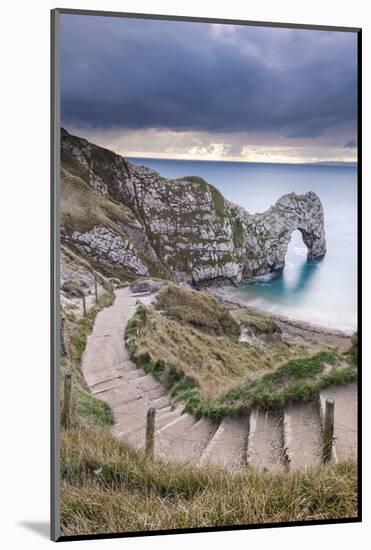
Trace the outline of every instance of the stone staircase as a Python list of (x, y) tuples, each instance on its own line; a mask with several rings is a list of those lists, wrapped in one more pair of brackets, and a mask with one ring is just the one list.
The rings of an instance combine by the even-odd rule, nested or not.
[[(124, 326), (135, 311), (136, 297), (127, 289), (116, 290), (116, 299), (113, 305), (98, 314), (92, 333), (89, 337), (83, 360), (83, 371), (85, 379), (93, 394), (108, 403), (114, 412), (115, 424), (112, 430), (114, 435), (140, 449), (144, 448), (147, 412), (149, 407), (156, 407), (155, 426), (155, 457), (189, 463), (202, 466), (209, 464), (237, 470), (248, 466), (277, 473), (287, 470), (303, 470), (321, 462), (324, 400), (331, 398), (335, 399), (334, 461), (344, 460), (357, 456), (357, 384), (330, 387), (322, 392), (318, 401), (288, 407), (280, 414), (273, 414), (254, 408), (249, 415), (241, 417), (227, 417), (218, 423), (205, 417), (199, 420), (187, 413), (183, 413), (182, 403), (172, 409), (170, 398), (165, 389), (151, 374), (147, 374), (130, 361), (123, 337)], [(143, 303), (150, 303), (152, 296), (140, 297)]]
[[(321, 407), (326, 398), (333, 398), (335, 402), (335, 418), (333, 462), (356, 458), (357, 448), (357, 390), (356, 383), (341, 387), (331, 387), (322, 393), (319, 401), (287, 407), (283, 413), (275, 414), (253, 409), (249, 415), (236, 418), (228, 417), (217, 423), (205, 418), (198, 421), (188, 413), (182, 414), (181, 409), (176, 410), (170, 420), (167, 414), (158, 411), (156, 426), (155, 457), (188, 462), (202, 466), (209, 464), (226, 467), (231, 470), (237, 470), (249, 466), (259, 469), (277, 473), (289, 470), (304, 470), (321, 462), (323, 438), (323, 431)], [(139, 447), (143, 447), (144, 431)], [(170, 421), (164, 425), (166, 418)]]

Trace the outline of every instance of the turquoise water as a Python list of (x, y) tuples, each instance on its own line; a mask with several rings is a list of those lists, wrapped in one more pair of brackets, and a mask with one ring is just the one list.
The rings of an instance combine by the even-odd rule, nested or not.
[(262, 280), (230, 291), (252, 305), (272, 312), (326, 326), (347, 330), (356, 330), (357, 318), (357, 170), (353, 167), (243, 163), (146, 159), (135, 158), (132, 162), (149, 166), (165, 177), (176, 178), (188, 175), (199, 175), (217, 187), (227, 199), (239, 204), (251, 213), (260, 212), (268, 208), (282, 195), (293, 191), (303, 193), (312, 190), (320, 197), (324, 208), (327, 254), (321, 261), (306, 262), (306, 248), (298, 231), (293, 233), (286, 258), (286, 264), (282, 273), (272, 280)]

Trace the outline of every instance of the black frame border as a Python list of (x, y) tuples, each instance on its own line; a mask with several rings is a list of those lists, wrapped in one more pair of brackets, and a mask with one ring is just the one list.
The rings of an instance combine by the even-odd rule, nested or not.
[[(283, 527), (341, 524), (362, 522), (362, 28), (308, 24), (280, 23), (244, 20), (134, 13), (78, 9), (56, 8), (51, 11), (51, 124), (50, 128), (51, 144), (51, 206), (50, 210), (51, 222), (51, 282), (50, 286), (51, 292), (51, 423), (50, 427), (51, 449), (51, 539), (56, 542), (151, 536), (260, 529)], [(59, 259), (59, 199), (60, 143), (60, 67), (59, 62), (60, 18), (62, 14), (135, 19), (144, 19), (201, 23), (212, 23), (247, 26), (357, 33), (357, 277), (358, 369), (358, 446), (357, 453), (358, 475), (358, 516), (353, 518), (344, 518), (256, 524), (148, 531), (105, 533), (90, 535), (61, 536), (60, 531), (60, 433), (59, 388), (60, 374), (58, 350), (59, 350)]]

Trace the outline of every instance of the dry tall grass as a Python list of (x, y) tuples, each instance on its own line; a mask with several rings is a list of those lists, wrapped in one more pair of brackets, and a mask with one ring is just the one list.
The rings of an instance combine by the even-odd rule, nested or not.
[(105, 430), (88, 427), (77, 426), (62, 433), (62, 503), (61, 507), (62, 531), (64, 535), (89, 534), (256, 524), (321, 519), (351, 518), (357, 516), (357, 479), (355, 463), (349, 463), (315, 468), (303, 473), (287, 473), (279, 475), (259, 473), (249, 468), (238, 474), (215, 468), (197, 468), (172, 462), (150, 461), (123, 443), (115, 439)]
[(103, 225), (122, 235), (122, 223), (135, 225), (132, 212), (122, 204), (115, 204), (112, 200), (108, 200), (98, 192), (91, 188), (89, 184), (79, 177), (73, 175), (66, 170), (62, 168), (61, 177), (61, 224), (66, 228), (78, 229), (82, 232), (90, 229), (95, 225)]
[(126, 335), (129, 340), (135, 340), (135, 359), (143, 363), (147, 360), (154, 364), (172, 365), (178, 371), (195, 380), (205, 398), (216, 398), (237, 384), (250, 382), (284, 362), (295, 357), (302, 357), (308, 355), (308, 350), (303, 346), (286, 344), (279, 338), (271, 338), (268, 327), (265, 337), (256, 341), (256, 345), (240, 343), (237, 338), (240, 331), (237, 323), (228, 310), (208, 294), (179, 287), (171, 284), (161, 290), (155, 307), (146, 308), (145, 322), (141, 323), (139, 337), (136, 330), (131, 334), (129, 324)]

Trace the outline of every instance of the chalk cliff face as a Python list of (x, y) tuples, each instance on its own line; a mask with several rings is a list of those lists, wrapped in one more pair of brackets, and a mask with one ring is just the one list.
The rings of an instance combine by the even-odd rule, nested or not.
[(108, 272), (133, 278), (144, 275), (155, 275), (196, 285), (203, 285), (229, 282), (237, 284), (283, 267), (288, 244), (292, 231), (300, 230), (308, 250), (308, 260), (320, 257), (326, 253), (323, 209), (319, 198), (311, 191), (302, 196), (291, 193), (282, 197), (264, 213), (252, 215), (242, 208), (226, 200), (217, 189), (200, 178), (192, 176), (170, 181), (149, 168), (135, 166), (123, 157), (61, 130), (62, 183), (61, 188), (61, 237), (63, 242)]

